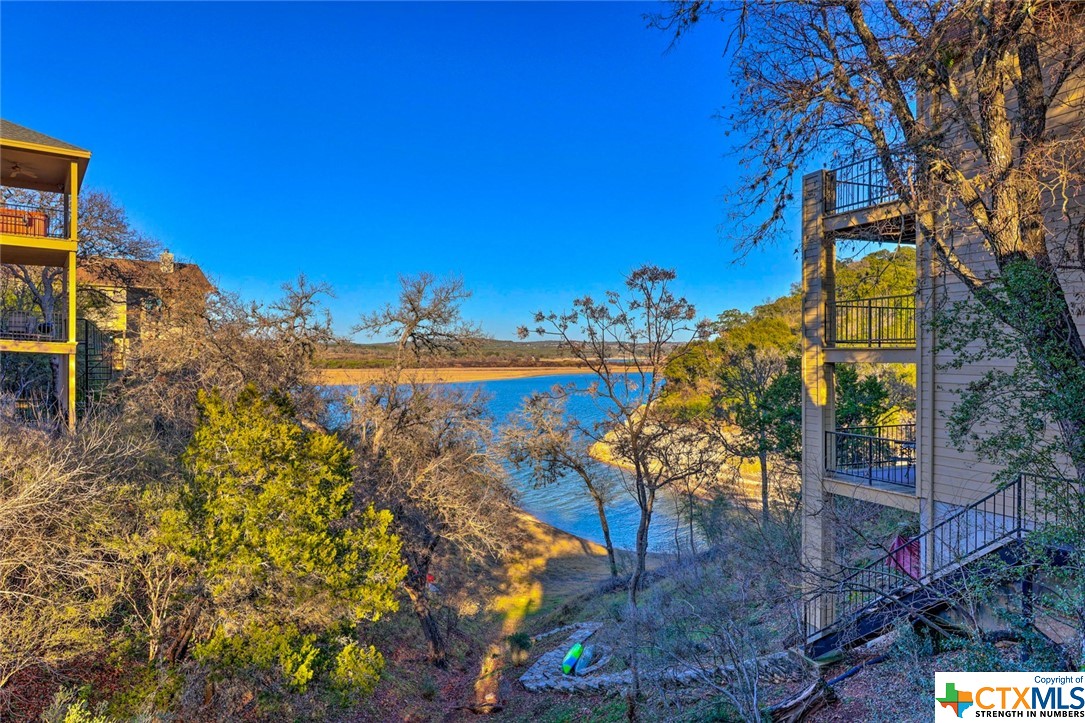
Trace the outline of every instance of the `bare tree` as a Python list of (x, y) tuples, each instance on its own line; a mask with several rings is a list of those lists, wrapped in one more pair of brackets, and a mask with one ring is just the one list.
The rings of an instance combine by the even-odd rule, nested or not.
[(132, 224), (123, 205), (107, 191), (96, 189), (87, 189), (79, 195), (79, 227), (78, 232), (79, 248), (78, 253), (85, 258), (96, 257), (144, 260), (154, 258), (161, 252), (161, 245), (159, 241), (139, 229)]
[(282, 287), (282, 295), (268, 304), (247, 303), (235, 295), (216, 291), (205, 297), (204, 290), (183, 285), (163, 291), (168, 295), (157, 318), (130, 353), (123, 382), (125, 387), (124, 402), (130, 414), (137, 414), (154, 426), (168, 446), (178, 451), (186, 444), (196, 421), (196, 391), (214, 388), (230, 400), (249, 384), (264, 392), (275, 390), (289, 393), (303, 420), (318, 420), (325, 408), (325, 399), (313, 383), (312, 372), (315, 353), (337, 340), (322, 300), (332, 292), (325, 284), (311, 284), (303, 275)]
[(459, 305), (471, 295), (459, 278), (440, 279), (429, 273), (422, 273), (414, 277), (400, 276), (401, 291), (396, 305), (388, 304), (376, 311), (362, 316), (354, 331), (372, 336), (391, 335), (396, 346), (395, 362), (403, 369), (407, 365), (430, 361), (473, 348), (482, 337), (478, 326), (464, 320)]
[(625, 293), (607, 292), (605, 302), (586, 297), (574, 300), (572, 312), (535, 313), (535, 329), (520, 328), (521, 339), (533, 334), (557, 338), (562, 347), (590, 369), (596, 378), (589, 392), (603, 403), (604, 422), (580, 430), (588, 437), (607, 446), (615, 461), (630, 471), (629, 489), (640, 509), (636, 546), (637, 561), (630, 585), (630, 603), (635, 604), (638, 587), (644, 573), (648, 546), (648, 533), (658, 492), (679, 480), (713, 473), (715, 461), (697, 424), (685, 423), (659, 403), (665, 381), (663, 371), (670, 359), (688, 353), (691, 342), (707, 328), (695, 322), (695, 307), (684, 298), (676, 297), (670, 287), (676, 276), (672, 270), (643, 265), (626, 276)]
[(357, 453), (357, 496), (391, 511), (409, 571), (403, 584), (428, 645), (431, 662), (442, 667), (447, 663), (447, 644), (434, 616), (429, 579), (434, 561), (440, 553), (478, 560), (504, 553), (513, 544), (511, 495), (502, 466), (489, 450), (493, 425), (482, 393), (443, 386), (424, 380), (419, 369), (473, 342), (478, 330), (462, 320), (458, 304), (469, 295), (459, 280), (441, 280), (426, 274), (415, 278), (403, 277), (399, 303), (363, 317), (357, 329), (372, 334), (388, 334), (396, 340), (395, 364), (379, 379), (356, 389), (349, 400), (347, 429)]
[(538, 394), (526, 399), (519, 414), (512, 417), (502, 430), (501, 446), (509, 460), (518, 468), (530, 465), (537, 485), (555, 484), (571, 474), (578, 478), (595, 505), (608, 557), (612, 578), (619, 574), (606, 511), (607, 505), (614, 500), (617, 490), (617, 481), (599, 468), (600, 463), (592, 459), (588, 449), (593, 440), (581, 433), (582, 425), (578, 420), (568, 417), (560, 390), (557, 396)]
[(644, 576), (648, 550), (648, 537), (658, 493), (684, 480), (716, 477), (720, 459), (709, 439), (708, 431), (695, 420), (684, 420), (659, 402), (665, 381), (663, 372), (669, 360), (688, 353), (692, 342), (707, 331), (707, 322), (695, 323), (695, 307), (683, 297), (676, 296), (670, 287), (676, 276), (673, 270), (647, 265), (631, 271), (625, 279), (624, 292), (610, 291), (602, 302), (587, 296), (574, 300), (572, 311), (536, 313), (534, 329), (520, 328), (521, 339), (534, 334), (553, 337), (596, 376), (590, 392), (599, 401), (606, 418), (592, 428), (581, 428), (585, 435), (606, 445), (614, 461), (627, 471), (625, 482), (640, 511), (635, 545), (636, 561), (628, 591), (633, 636), (630, 646), (633, 685), (628, 698), (630, 719), (636, 717), (636, 702), (640, 692), (637, 629), (637, 598)]
[(54, 667), (102, 643), (102, 635), (96, 623), (111, 611), (116, 580), (112, 557), (105, 543), (111, 525), (123, 506), (115, 495), (147, 447), (148, 439), (126, 429), (120, 420), (99, 419), (84, 425), (74, 435), (58, 437), (6, 420), (0, 420), (0, 704), (5, 687), (16, 673), (30, 666)]

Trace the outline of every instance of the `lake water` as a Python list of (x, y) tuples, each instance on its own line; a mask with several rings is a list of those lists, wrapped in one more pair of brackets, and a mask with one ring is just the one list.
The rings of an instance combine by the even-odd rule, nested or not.
[[(595, 505), (576, 476), (568, 477), (554, 484), (540, 488), (536, 486), (529, 470), (518, 471), (508, 468), (521, 508), (554, 527), (602, 544), (603, 540)], [(490, 398), (489, 408), (498, 426), (517, 412), (525, 398), (538, 391), (545, 391), (557, 384), (564, 385), (573, 384), (584, 390), (595, 377), (586, 373), (478, 382), (459, 383), (454, 386), (483, 389)], [(622, 470), (600, 463), (594, 463), (598, 473), (612, 476), (618, 480), (618, 491), (608, 510), (608, 518), (612, 539), (616, 547), (633, 550), (640, 509), (621, 483)], [(666, 495), (660, 495), (657, 500), (650, 530), (649, 549), (660, 551), (674, 550), (676, 530), (685, 545), (684, 528), (678, 525), (672, 501)], [(566, 408), (587, 425), (603, 420), (605, 413), (602, 403), (586, 394), (572, 396)]]

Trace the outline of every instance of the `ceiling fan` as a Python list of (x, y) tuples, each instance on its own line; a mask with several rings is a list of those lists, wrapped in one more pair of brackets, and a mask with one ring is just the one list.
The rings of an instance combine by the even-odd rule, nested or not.
[(13, 163), (9, 178), (15, 178), (21, 175), (26, 176), (32, 179), (38, 179), (38, 175), (34, 172), (22, 169), (18, 163)]

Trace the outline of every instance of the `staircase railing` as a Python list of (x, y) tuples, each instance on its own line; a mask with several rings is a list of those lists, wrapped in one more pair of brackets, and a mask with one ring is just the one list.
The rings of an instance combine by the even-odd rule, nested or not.
[[(1023, 539), (1025, 534), (1044, 524), (1057, 524), (1071, 514), (1081, 514), (1082, 500), (1067, 494), (1074, 482), (1030, 475), (1021, 475), (1006, 485), (951, 515), (918, 536), (896, 545), (880, 558), (842, 571), (842, 576), (828, 588), (806, 601), (804, 613), (808, 634), (813, 636), (854, 618), (865, 609), (879, 602), (892, 599), (930, 584), (1010, 542)], [(921, 575), (915, 576), (916, 567), (911, 559), (917, 552), (923, 561)], [(813, 620), (823, 622), (814, 630)], [(1064, 491), (1051, 494), (1052, 488)]]
[(106, 387), (112, 380), (122, 360), (117, 358), (118, 350), (115, 340), (115, 335), (104, 331), (89, 319), (79, 318), (77, 322), (77, 374), (76, 378), (77, 408), (80, 414), (84, 414), (91, 405), (101, 397)]

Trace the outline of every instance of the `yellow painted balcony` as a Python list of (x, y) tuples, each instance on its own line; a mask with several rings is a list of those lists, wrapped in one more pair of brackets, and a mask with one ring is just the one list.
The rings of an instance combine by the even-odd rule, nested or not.
[(63, 204), (36, 203), (32, 204), (5, 202), (0, 207), (0, 234), (24, 237), (59, 239), (70, 239), (69, 224), (69, 213)]
[(76, 238), (72, 231), (70, 198), (64, 192), (44, 192), (12, 187), (5, 183), (2, 189), (3, 194), (0, 203), (0, 263), (39, 266), (64, 266), (67, 261), (67, 254), (76, 250)]
[(0, 312), (0, 339), (40, 342), (66, 342), (68, 329), (67, 324), (67, 314), (59, 312), (54, 312), (47, 315), (34, 311), (5, 309)]

